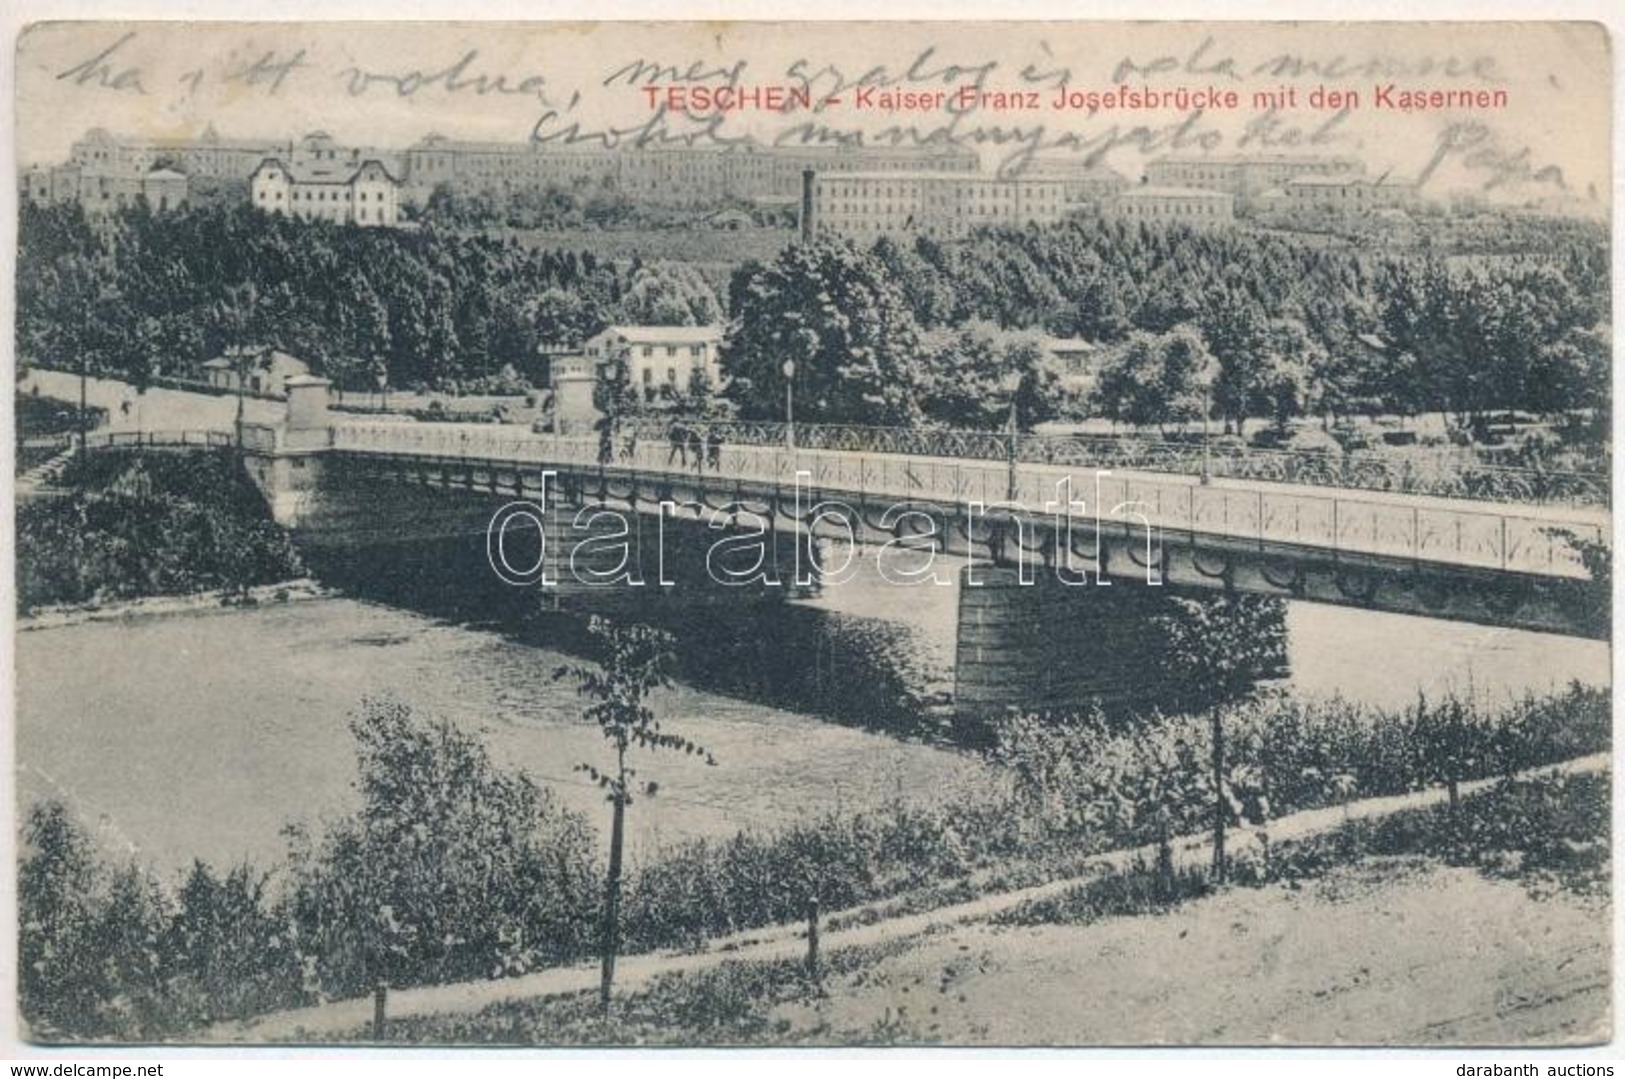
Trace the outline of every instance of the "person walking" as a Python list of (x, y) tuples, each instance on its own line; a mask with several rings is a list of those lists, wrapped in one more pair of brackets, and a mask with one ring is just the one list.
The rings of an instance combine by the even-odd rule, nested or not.
[(685, 467), (687, 463), (687, 452), (688, 432), (684, 425), (677, 421), (673, 421), (668, 430), (669, 451), (666, 464), (671, 465), (675, 460)]
[(721, 457), (722, 448), (724, 439), (720, 431), (713, 428), (707, 431), (705, 444), (707, 461), (712, 471), (720, 471)]

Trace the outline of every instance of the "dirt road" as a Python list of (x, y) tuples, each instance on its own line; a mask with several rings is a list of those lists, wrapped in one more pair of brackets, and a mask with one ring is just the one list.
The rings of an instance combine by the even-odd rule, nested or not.
[(1534, 900), (1522, 885), (1418, 860), (1374, 859), (1330, 874), (1301, 888), (1238, 889), (1185, 905), (1159, 917), (1120, 917), (1080, 926), (997, 927), (979, 923), (954, 927), (829, 987), (825, 1001), (781, 1006), (771, 1019), (790, 1023), (776, 1039), (836, 1044), (884, 1040), (992, 1045), (1229, 1044), (1585, 1044), (1609, 1037), (1609, 917), (1604, 903), (1560, 895)]

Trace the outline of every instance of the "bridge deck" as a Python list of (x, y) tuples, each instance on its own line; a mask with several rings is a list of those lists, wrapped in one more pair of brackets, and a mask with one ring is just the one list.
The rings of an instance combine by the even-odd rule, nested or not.
[[(1033, 513), (1049, 515), (1065, 510), (1059, 503), (1081, 501), (1067, 516), (1126, 524), (1133, 522), (1191, 535), (1549, 577), (1582, 578), (1587, 572), (1559, 531), (1605, 542), (1611, 525), (1605, 510), (1493, 503), (1386, 492), (1225, 479), (1204, 484), (1196, 477), (1157, 473), (1097, 472), (1074, 466), (1021, 463), (1015, 469), (1013, 499), (1009, 465), (993, 461), (744, 445), (723, 447), (718, 465), (698, 467), (691, 454), (685, 462), (664, 443), (645, 442), (603, 466), (619, 474), (689, 476), (715, 488), (740, 483), (793, 486), (798, 480), (824, 497), (855, 496), (871, 504), (876, 498), (953, 505), (1014, 503)], [(598, 466), (600, 450), (597, 437), (562, 437), (463, 424), (346, 423), (333, 427), (328, 445), (335, 450), (381, 455), (408, 455), (527, 466)]]

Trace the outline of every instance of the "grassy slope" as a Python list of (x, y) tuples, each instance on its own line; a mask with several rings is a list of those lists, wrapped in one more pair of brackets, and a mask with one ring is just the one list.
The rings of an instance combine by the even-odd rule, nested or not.
[[(1263, 885), (1208, 894), (1198, 876), (1186, 883), (1199, 898), (1172, 906), (1149, 897), (1146, 874), (1130, 874), (1009, 912), (994, 923), (963, 924), (830, 955), (821, 992), (813, 988), (796, 962), (731, 962), (709, 970), (663, 976), (621, 1000), (612, 1023), (597, 1019), (594, 994), (504, 1003), (467, 1016), (432, 1015), (398, 1022), (391, 1036), (401, 1042), (560, 1044), (854, 1044), (942, 1043), (967, 1045), (1234, 1044), (1576, 1044), (1606, 1039), (1609, 1019), (1608, 777), (1594, 774), (1496, 789), (1466, 801), (1459, 831), (1439, 805), (1277, 846)], [(1256, 862), (1239, 876), (1259, 878)]]

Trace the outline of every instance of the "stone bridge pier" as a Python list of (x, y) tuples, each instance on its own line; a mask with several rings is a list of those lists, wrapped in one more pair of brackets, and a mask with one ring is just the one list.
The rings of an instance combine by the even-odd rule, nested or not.
[(955, 710), (965, 719), (984, 718), (1009, 711), (1075, 711), (1095, 700), (1110, 709), (1152, 706), (1167, 700), (1167, 644), (1163, 619), (1174, 616), (1171, 589), (1131, 579), (1065, 584), (1054, 573), (1039, 571), (1024, 582), (1018, 568), (968, 565), (959, 571), (955, 677)]

